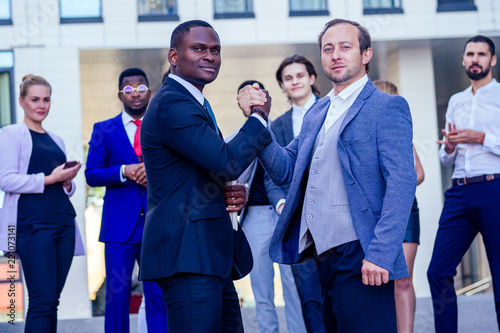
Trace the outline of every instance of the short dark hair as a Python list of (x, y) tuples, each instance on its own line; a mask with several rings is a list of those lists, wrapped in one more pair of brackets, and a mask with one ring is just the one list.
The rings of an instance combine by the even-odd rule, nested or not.
[(254, 85), (252, 84), (257, 83), (261, 89), (265, 89), (263, 84), (261, 82), (254, 80), (247, 80), (240, 84), (237, 91), (241, 90), (244, 87), (248, 85)]
[(124, 78), (134, 76), (141, 76), (145, 79), (146, 85), (150, 86), (149, 85), (148, 79), (144, 71), (138, 68), (128, 68), (121, 73), (119, 77), (119, 90), (123, 89), (122, 88)]
[[(362, 55), (364, 51), (371, 47), (371, 37), (368, 30), (357, 22), (344, 19), (335, 19), (327, 23), (326, 23), (324, 28), (321, 32), (318, 37), (318, 44), (320, 48), (320, 53), (322, 46), (322, 39), (327, 30), (333, 26), (340, 24), (350, 24), (358, 29), (358, 38), (360, 46), (360, 52)], [(369, 62), (366, 65), (366, 71), (368, 74), (369, 68)]]
[[(282, 73), (285, 67), (294, 63), (304, 64), (309, 75), (309, 76), (313, 75), (317, 78), (317, 74), (313, 65), (309, 60), (302, 56), (298, 55), (294, 55), (284, 59), (279, 66), (276, 72), (276, 78), (279, 84), (283, 83), (282, 77)], [(314, 84), (311, 87), (314, 94), (319, 95), (320, 93), (318, 89)]]
[(185, 36), (189, 34), (191, 28), (198, 27), (204, 27), (211, 28), (215, 31), (211, 25), (205, 21), (199, 20), (192, 20), (181, 23), (173, 30), (171, 37), (170, 44), (170, 48), (176, 48), (180, 47)]
[(472, 42), (472, 43), (476, 43), (481, 42), (485, 43), (489, 46), (489, 50), (491, 54), (492, 57), (495, 56), (495, 45), (491, 39), (485, 36), (481, 35), (477, 35), (473, 37), (469, 38), (465, 44), (464, 49), (464, 53), (468, 44)]

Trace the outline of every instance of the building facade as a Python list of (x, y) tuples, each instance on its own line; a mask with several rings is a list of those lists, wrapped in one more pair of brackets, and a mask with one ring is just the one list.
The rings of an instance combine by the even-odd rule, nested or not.
[[(84, 160), (84, 148), (90, 137), (93, 123), (120, 113), (122, 106), (116, 97), (118, 74), (127, 67), (142, 67), (148, 75), (154, 93), (160, 87), (162, 74), (168, 70), (167, 54), (171, 32), (181, 22), (193, 19), (205, 20), (213, 25), (221, 38), (223, 62), (219, 78), (205, 89), (223, 132), (227, 134), (238, 128), (243, 120), (235, 99), (237, 86), (244, 80), (256, 79), (264, 83), (273, 98), (272, 119), (291, 108), (273, 76), (282, 58), (295, 54), (305, 55), (314, 63), (319, 75), (319, 87), (323, 96), (329, 92), (331, 85), (322, 74), (317, 37), (326, 22), (334, 18), (344, 18), (360, 22), (372, 34), (374, 54), (369, 75), (371, 79), (387, 79), (396, 83), (411, 107), (414, 127), (414, 143), (426, 172), (426, 180), (417, 190), (421, 222), (421, 243), (416, 258), (414, 282), (418, 296), (429, 296), (426, 274), (443, 201), (443, 192), (450, 184), (451, 171), (440, 166), (436, 141), (443, 126), (447, 102), (451, 95), (466, 88), (468, 84), (461, 62), (464, 41), (477, 33), (489, 36), (500, 46), (500, 0), (211, 0), (0, 0), (0, 126), (22, 121), (23, 112), (17, 101), (22, 76), (29, 73), (44, 76), (53, 85), (52, 108), (45, 124), (47, 128), (61, 135), (66, 143), (69, 160)], [(61, 299), (60, 318), (83, 318), (91, 315), (87, 277), (87, 260), (78, 256), (74, 261)], [(78, 190), (72, 200), (77, 211), (81, 231), (85, 229), (86, 185), (82, 171), (76, 179)], [(479, 247), (478, 254), (472, 254), (465, 277), (470, 273), (470, 281), (461, 279), (458, 283), (467, 284), (489, 274)], [(497, 68), (493, 77), (499, 77)]]

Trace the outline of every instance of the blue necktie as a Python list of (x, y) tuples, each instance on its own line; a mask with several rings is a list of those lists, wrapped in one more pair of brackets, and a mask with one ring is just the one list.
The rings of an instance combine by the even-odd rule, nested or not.
[(213, 122), (214, 123), (217, 134), (219, 134), (219, 132), (217, 124), (215, 117), (215, 116), (209, 103), (207, 99), (205, 99), (203, 105), (204, 107), (207, 111)]

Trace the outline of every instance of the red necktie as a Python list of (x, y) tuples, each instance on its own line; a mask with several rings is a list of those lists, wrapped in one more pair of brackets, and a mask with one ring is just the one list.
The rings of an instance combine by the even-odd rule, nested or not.
[(140, 141), (140, 132), (142, 120), (132, 120), (133, 123), (137, 125), (137, 127), (134, 138), (133, 148), (136, 154), (141, 161), (142, 153)]

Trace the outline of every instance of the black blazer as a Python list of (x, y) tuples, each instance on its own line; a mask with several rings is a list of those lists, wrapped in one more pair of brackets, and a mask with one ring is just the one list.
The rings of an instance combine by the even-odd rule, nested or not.
[(188, 273), (208, 275), (226, 278), (232, 273), (234, 278), (242, 277), (251, 270), (253, 263), (249, 246), (241, 228), (234, 233), (226, 208), (223, 190), (226, 181), (237, 179), (255, 158), (272, 140), (269, 131), (256, 119), (251, 117), (232, 140), (227, 143), (216, 133), (214, 124), (207, 112), (181, 84), (170, 78), (166, 78), (162, 86), (152, 100), (144, 118), (141, 129), (141, 142), (148, 182), (148, 205), (142, 245), (140, 279), (145, 280), (153, 280), (172, 276), (177, 273)]

